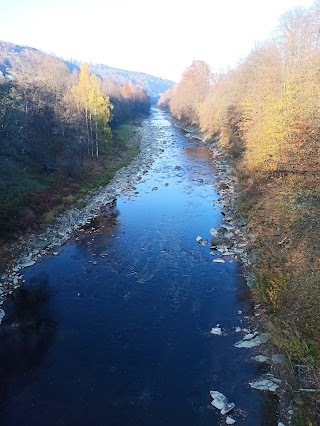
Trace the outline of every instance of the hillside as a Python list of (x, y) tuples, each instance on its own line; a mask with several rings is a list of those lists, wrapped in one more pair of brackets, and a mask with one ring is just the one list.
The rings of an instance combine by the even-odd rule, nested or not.
[[(121, 86), (126, 82), (130, 82), (133, 84), (142, 86), (150, 97), (152, 102), (156, 102), (160, 94), (164, 92), (174, 84), (172, 81), (166, 80), (159, 77), (149, 75), (142, 72), (136, 72), (114, 68), (104, 64), (90, 64), (90, 71), (92, 72), (102, 79), (105, 78), (109, 78)], [(10, 69), (14, 68), (19, 65), (19, 63), (29, 56), (31, 52), (38, 52), (39, 55), (50, 56), (32, 47), (18, 45), (8, 42), (0, 41), (0, 70), (3, 74), (10, 73)], [(69, 61), (61, 59), (68, 67), (71, 71), (75, 69), (79, 70), (80, 66), (80, 62), (76, 61)]]

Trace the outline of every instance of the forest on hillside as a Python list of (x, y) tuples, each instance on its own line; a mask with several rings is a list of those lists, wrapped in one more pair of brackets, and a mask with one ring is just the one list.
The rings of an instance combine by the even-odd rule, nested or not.
[(184, 74), (181, 81), (161, 96), (159, 105), (170, 110), (171, 114), (178, 119), (196, 126), (227, 155), (236, 168), (240, 193), (239, 214), (248, 218), (248, 231), (254, 232), (250, 247), (255, 260), (254, 281), (254, 292), (266, 308), (265, 325), (273, 335), (273, 340), (294, 364), (301, 363), (313, 366), (318, 389), (320, 385), (320, 241), (319, 237), (320, 179), (319, 159), (320, 139), (320, 1), (309, 9), (296, 9), (285, 14), (282, 18), (276, 31), (268, 41), (258, 44), (246, 58), (234, 69), (221, 73), (213, 73), (203, 61), (194, 61)]
[[(109, 78), (101, 79), (89, 70), (89, 64), (82, 64), (80, 70), (76, 69), (70, 70), (62, 60), (33, 49), (23, 49), (18, 52), (16, 46), (10, 50), (2, 49), (0, 79), (0, 214), (0, 228), (2, 236), (33, 224), (56, 203), (61, 191), (71, 200), (74, 189), (93, 174), (104, 170), (115, 157), (121, 158), (125, 146), (119, 147), (112, 135), (112, 130), (123, 123), (149, 113), (150, 107), (150, 98), (141, 86), (128, 81), (120, 85)], [(58, 194), (48, 190), (41, 198), (36, 195), (55, 186)], [(8, 47), (7, 43), (2, 43), (0, 47)]]

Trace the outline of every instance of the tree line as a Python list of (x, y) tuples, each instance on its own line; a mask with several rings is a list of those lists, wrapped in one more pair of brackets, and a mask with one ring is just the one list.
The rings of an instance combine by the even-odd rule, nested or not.
[(228, 72), (216, 73), (211, 72), (207, 64), (202, 61), (195, 61), (185, 72), (180, 82), (160, 97), (159, 105), (168, 107), (175, 117), (196, 125), (205, 133), (211, 136), (219, 135), (219, 143), (231, 153), (242, 154), (246, 170), (254, 172), (275, 171), (286, 173), (318, 169), (318, 137), (320, 116), (319, 103), (320, 97), (319, 74), (320, 52), (320, 1), (316, 3), (310, 10), (299, 8), (285, 14), (282, 18), (279, 26), (271, 39), (256, 46), (246, 59), (241, 62), (236, 68)]
[[(252, 248), (256, 254), (255, 271), (255, 292), (266, 304), (269, 316), (266, 326), (272, 331), (274, 341), (293, 362), (311, 362), (320, 372), (320, 322), (318, 311), (320, 300), (320, 246), (319, 242), (320, 174), (319, 162), (320, 144), (320, 1), (308, 9), (298, 8), (283, 15), (277, 28), (268, 41), (256, 45), (249, 55), (234, 68), (225, 72), (212, 72), (204, 61), (194, 61), (183, 74), (181, 81), (162, 95), (158, 103), (160, 107), (168, 108), (174, 117), (196, 126), (227, 155), (233, 163), (237, 172), (240, 194), (239, 211), (248, 218), (248, 228), (254, 230)], [(316, 375), (320, 388), (320, 373)]]
[(126, 83), (121, 88), (109, 79), (101, 80), (95, 75), (90, 73), (88, 64), (82, 64), (79, 71), (70, 71), (63, 61), (37, 51), (28, 50), (24, 54), (23, 60), (16, 61), (14, 68), (7, 73), (0, 75), (0, 157), (2, 171), (15, 158), (19, 161), (39, 162), (49, 158), (59, 162), (60, 169), (69, 175), (80, 173), (88, 158), (99, 158), (100, 149), (111, 141), (111, 127), (124, 121), (149, 112), (151, 102), (144, 89), (137, 85)]

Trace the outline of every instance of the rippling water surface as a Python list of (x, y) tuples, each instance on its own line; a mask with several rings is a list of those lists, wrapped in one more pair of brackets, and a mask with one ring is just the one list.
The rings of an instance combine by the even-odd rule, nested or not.
[[(249, 388), (248, 382), (257, 376), (257, 366), (250, 360), (251, 352), (234, 348), (233, 344), (241, 337), (231, 330), (241, 324), (238, 310), (248, 312), (251, 308), (246, 295), (247, 291), (236, 262), (212, 263), (209, 246), (200, 246), (195, 237), (210, 238), (209, 229), (222, 223), (221, 213), (210, 204), (218, 197), (214, 187), (214, 171), (209, 162), (209, 150), (172, 125), (165, 113), (156, 110), (142, 124), (142, 137), (157, 138), (164, 150), (148, 172), (142, 170), (141, 180), (136, 183), (134, 191), (117, 196), (117, 216), (95, 221), (101, 225), (96, 232), (86, 232), (77, 240), (59, 248), (59, 256), (47, 256), (25, 272), (26, 285), (23, 291), (17, 293), (5, 308), (8, 313), (4, 322), (5, 332), (0, 341), (0, 425), (119, 425), (123, 426), (180, 425), (196, 426), (225, 424), (217, 409), (210, 409), (210, 390), (220, 390), (248, 416), (233, 412), (238, 424), (257, 426), (276, 424), (271, 401), (263, 394)], [(210, 336), (207, 332), (218, 323), (230, 332), (224, 337)]]

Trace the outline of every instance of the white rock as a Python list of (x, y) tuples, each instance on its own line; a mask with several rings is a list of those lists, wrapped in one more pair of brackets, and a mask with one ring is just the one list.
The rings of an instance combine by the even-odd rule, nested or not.
[(253, 360), (260, 363), (264, 363), (268, 362), (269, 358), (266, 356), (262, 355), (258, 355), (251, 358), (253, 359)]
[(216, 326), (217, 327), (213, 327), (210, 331), (210, 334), (217, 335), (222, 335), (222, 329), (220, 327)]
[(227, 414), (228, 413), (234, 409), (235, 408), (235, 404), (233, 403), (229, 403), (227, 404), (221, 409), (220, 413), (223, 415)]
[(217, 391), (210, 391), (210, 394), (213, 399), (213, 400), (211, 403), (214, 407), (220, 410), (222, 410), (228, 403), (228, 401), (226, 397), (221, 393)]
[(226, 251), (222, 253), (222, 256), (231, 256), (235, 255), (235, 252), (230, 251)]
[(211, 262), (216, 263), (225, 263), (225, 261), (223, 259), (219, 258), (215, 259)]
[(277, 426), (285, 426), (284, 423), (280, 422), (279, 421)]
[(228, 230), (233, 230), (235, 229), (234, 226), (227, 224), (223, 224), (221, 225), (220, 226), (220, 227), (225, 229)]
[(266, 333), (260, 333), (262, 334), (255, 336), (257, 337), (252, 338), (249, 340), (245, 340), (245, 338), (242, 340), (234, 344), (235, 347), (240, 348), (251, 348), (256, 347), (267, 342), (269, 339), (269, 335)]
[(225, 237), (229, 239), (229, 240), (233, 238), (234, 235), (230, 232), (226, 233), (225, 232), (224, 237)]
[(238, 333), (242, 331), (241, 327), (237, 326), (235, 329), (235, 332)]
[(200, 243), (201, 243), (202, 239), (201, 235), (200, 237), (199, 235), (196, 239), (197, 242)]
[(281, 383), (281, 380), (274, 378), (272, 375), (268, 374), (263, 378), (258, 379), (252, 382), (249, 382), (249, 385), (253, 388), (259, 390), (264, 390), (272, 392), (275, 392), (279, 387)]
[(218, 230), (215, 228), (211, 228), (210, 230), (210, 234), (213, 236), (217, 236), (218, 234)]
[(28, 261), (27, 261), (21, 264), (20, 267), (22, 268), (26, 268), (34, 265), (36, 262), (32, 260)]
[(0, 325), (2, 321), (5, 316), (5, 311), (2, 309), (0, 309)]
[(257, 334), (258, 336), (258, 332), (253, 332), (255, 333), (250, 333), (246, 334), (243, 338), (244, 341), (250, 340), (256, 336)]
[(234, 425), (236, 422), (237, 421), (229, 416), (227, 416), (226, 419), (226, 424), (229, 425)]

